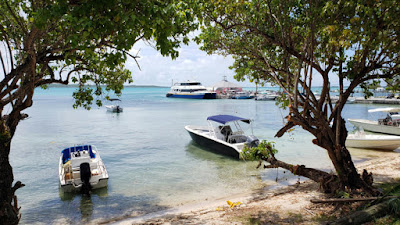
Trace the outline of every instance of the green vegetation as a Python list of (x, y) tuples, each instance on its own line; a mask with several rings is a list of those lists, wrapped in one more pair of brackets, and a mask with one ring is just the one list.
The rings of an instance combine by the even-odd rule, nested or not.
[(244, 148), (243, 149), (241, 155), (242, 159), (252, 161), (260, 160), (271, 157), (272, 156), (278, 152), (278, 151), (275, 147), (274, 142), (267, 142), (266, 140), (262, 140), (258, 146), (249, 148), (246, 144)]
[(22, 111), (32, 106), (35, 88), (39, 87), (46, 88), (48, 84), (65, 84), (74, 83), (79, 85), (73, 96), (75, 100), (74, 107), (83, 107), (89, 110), (94, 103), (100, 106), (103, 98), (107, 98), (110, 92), (120, 96), (124, 83), (133, 81), (131, 72), (124, 68), (128, 56), (135, 60), (140, 56), (130, 52), (135, 43), (142, 40), (149, 42), (164, 56), (175, 58), (179, 55), (178, 49), (182, 43), (186, 44), (190, 41), (186, 34), (198, 28), (193, 14), (185, 1), (175, 0), (150, 1), (146, 0), (125, 1), (115, 0), (1, 0), (0, 5), (0, 69), (2, 73), (0, 85), (0, 224), (16, 224), (19, 220), (19, 212), (15, 192), (20, 186), (12, 186), (13, 180), (12, 168), (9, 162), (10, 144), (18, 124), (23, 117)]
[[(359, 0), (345, 1), (271, 0), (273, 1), (257, 0), (227, 1), (193, 0), (193, 7), (201, 24), (201, 34), (195, 39), (202, 45), (201, 49), (210, 54), (231, 55), (235, 60), (231, 68), (235, 71), (237, 80), (249, 79), (259, 84), (268, 83), (279, 86), (283, 91), (285, 96), (280, 103), (282, 107), (288, 107), (287, 123), (276, 133), (276, 137), (280, 137), (297, 125), (316, 137), (312, 142), (325, 150), (333, 164), (336, 174), (331, 174), (303, 167), (299, 170), (293, 170), (299, 175), (305, 176), (319, 183), (325, 192), (335, 193), (339, 190), (360, 191), (374, 196), (380, 192), (372, 187), (372, 175), (366, 172), (361, 176), (356, 169), (345, 145), (347, 131), (342, 114), (343, 107), (350, 96), (359, 85), (378, 79), (395, 79), (400, 73), (400, 44), (400, 21), (395, 15), (400, 15), (400, 4), (395, 0), (363, 1)], [(334, 84), (339, 86), (338, 101), (333, 101), (330, 95), (330, 87)], [(317, 80), (322, 84), (321, 92), (317, 94), (312, 91), (313, 83)], [(271, 164), (279, 165), (289, 166), (277, 160), (270, 160)]]

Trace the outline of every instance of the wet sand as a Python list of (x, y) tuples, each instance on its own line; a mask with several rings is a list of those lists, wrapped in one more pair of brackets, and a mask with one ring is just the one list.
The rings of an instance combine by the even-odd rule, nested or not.
[[(116, 219), (112, 221), (106, 221), (107, 224), (246, 224), (259, 222), (263, 223), (282, 224), (320, 224), (318, 218), (322, 218), (330, 213), (335, 214), (340, 213), (331, 205), (326, 205), (314, 204), (309, 201), (313, 199), (327, 198), (324, 194), (319, 191), (319, 185), (309, 180), (298, 184), (274, 190), (268, 189), (261, 189), (257, 190), (252, 193), (246, 193), (242, 195), (234, 196), (228, 199), (218, 199), (180, 207), (157, 213), (142, 216), (138, 215), (131, 215)], [(387, 182), (393, 182), (400, 179), (400, 154), (396, 152), (385, 152), (381, 154), (375, 152), (374, 157), (367, 160), (357, 160), (357, 168), (360, 172), (364, 169), (373, 173), (375, 184)], [(233, 203), (240, 202), (240, 204), (232, 208), (227, 203), (228, 200)]]

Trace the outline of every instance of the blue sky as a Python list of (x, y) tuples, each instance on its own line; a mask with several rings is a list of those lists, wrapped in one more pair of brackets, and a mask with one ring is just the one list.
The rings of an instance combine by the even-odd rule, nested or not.
[(132, 73), (134, 85), (148, 85), (171, 86), (172, 80), (175, 82), (190, 80), (196, 80), (202, 82), (203, 85), (210, 86), (222, 80), (223, 76), (227, 76), (228, 81), (236, 83), (242, 86), (255, 86), (249, 82), (237, 82), (233, 77), (234, 72), (228, 68), (233, 62), (232, 56), (226, 57), (218, 55), (208, 55), (204, 52), (200, 50), (198, 45), (192, 42), (188, 46), (184, 45), (179, 50), (179, 57), (173, 61), (170, 57), (164, 57), (149, 45), (143, 42), (140, 42), (129, 52), (136, 55), (136, 52), (140, 49), (139, 54), (140, 58), (138, 60), (141, 69), (140, 71), (133, 59), (128, 59), (126, 66)]
[[(199, 49), (199, 47), (196, 43), (192, 42), (188, 45), (183, 45), (179, 50), (180, 53), (178, 58), (173, 60), (169, 57), (164, 57), (151, 46), (143, 42), (138, 42), (130, 52), (131, 54), (136, 55), (138, 49), (140, 58), (138, 60), (141, 70), (137, 67), (136, 63), (133, 59), (129, 58), (125, 66), (132, 72), (134, 86), (135, 85), (148, 85), (171, 86), (172, 80), (175, 82), (190, 80), (196, 80), (201, 82), (205, 86), (210, 86), (222, 80), (223, 76), (227, 76), (228, 81), (236, 83), (244, 87), (255, 87), (255, 84), (248, 82), (238, 82), (233, 78), (234, 72), (228, 68), (234, 62), (231, 56), (226, 57), (219, 55), (208, 55)], [(313, 85), (319, 86), (323, 84), (319, 74), (314, 73), (313, 81)], [(333, 86), (337, 85), (336, 75), (331, 75), (331, 85)]]

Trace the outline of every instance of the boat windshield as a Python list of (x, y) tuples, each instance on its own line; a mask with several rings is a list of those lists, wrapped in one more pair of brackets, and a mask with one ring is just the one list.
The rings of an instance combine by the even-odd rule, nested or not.
[(90, 158), (95, 158), (95, 154), (93, 150), (91, 145), (83, 145), (81, 146), (76, 146), (68, 148), (62, 150), (62, 160), (64, 165), (68, 160), (72, 159), (71, 158), (71, 153), (75, 152), (84, 151), (88, 151), (90, 156)]

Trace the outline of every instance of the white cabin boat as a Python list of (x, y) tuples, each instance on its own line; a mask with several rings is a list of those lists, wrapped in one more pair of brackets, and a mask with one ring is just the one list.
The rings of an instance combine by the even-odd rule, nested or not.
[(350, 134), (347, 136), (346, 143), (345, 142), (346, 147), (360, 148), (367, 149), (388, 150), (394, 150), (400, 147), (400, 136), (388, 135), (384, 135), (366, 134), (362, 132), (357, 132), (354, 134)]
[(374, 121), (363, 119), (348, 119), (348, 121), (352, 124), (357, 127), (362, 128), (365, 130), (375, 132), (396, 135), (400, 135), (400, 114), (397, 114), (400, 112), (400, 108), (378, 108), (376, 109), (372, 109), (367, 111), (370, 112), (388, 112), (387, 117), (383, 119), (379, 119), (378, 121)]
[[(249, 147), (254, 147), (258, 146), (259, 142), (258, 138), (253, 135), (246, 135), (241, 127), (239, 122), (250, 124), (252, 120), (229, 115), (218, 115), (214, 116), (211, 116), (207, 118), (209, 125), (209, 127), (188, 125), (184, 127), (189, 133), (192, 139), (197, 143), (217, 153), (230, 156), (236, 158), (241, 158), (241, 153), (245, 145)], [(219, 126), (214, 126), (213, 123), (219, 124)]]
[(105, 187), (107, 186), (109, 176), (104, 164), (98, 152), (96, 147), (92, 145), (83, 145), (66, 148), (62, 150), (59, 162), (59, 180), (61, 188), (64, 192), (69, 192), (78, 191), (84, 188), (89, 189), (95, 189)]
[(207, 90), (200, 82), (196, 81), (188, 81), (186, 82), (176, 83), (172, 86), (170, 90), (166, 95), (166, 97), (178, 98), (199, 99), (216, 99), (216, 92)]

